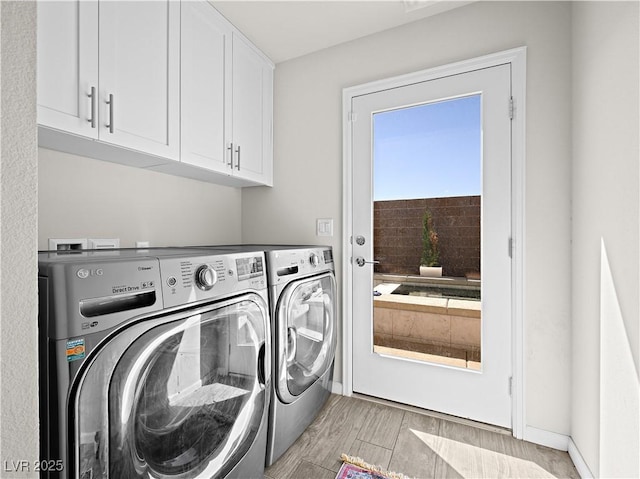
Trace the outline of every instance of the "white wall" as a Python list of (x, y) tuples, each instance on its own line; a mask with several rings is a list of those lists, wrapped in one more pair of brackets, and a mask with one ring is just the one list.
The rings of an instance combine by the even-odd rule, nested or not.
[[(274, 127), (274, 189), (260, 188), (243, 191), (242, 228), (243, 241), (263, 241), (311, 243), (323, 240), (314, 234), (315, 217), (333, 217), (336, 225), (335, 236), (330, 240), (341, 262), (342, 175), (342, 137), (341, 96), (344, 87), (471, 58), (520, 46), (527, 46), (526, 225), (525, 329), (526, 333), (526, 424), (536, 428), (566, 435), (570, 434), (570, 146), (570, 52), (571, 12), (569, 4), (560, 2), (478, 2), (449, 12), (279, 64), (275, 72)], [(337, 357), (336, 379), (340, 380), (341, 360)]]
[(639, 100), (640, 12), (638, 2), (575, 2), (573, 6), (573, 214), (572, 363), (572, 438), (592, 473), (598, 477), (640, 477), (640, 408), (638, 372), (640, 368), (639, 253), (640, 237)]
[[(0, 443), (0, 462), (3, 466), (2, 477), (34, 477), (33, 464), (38, 457), (37, 317), (37, 268), (36, 263), (37, 221), (36, 196), (37, 192), (36, 131), (36, 112), (35, 108), (36, 88), (35, 66), (36, 62), (36, 2), (4, 2), (0, 3), (0, 198)], [(27, 461), (31, 466), (30, 472), (14, 473), (7, 471), (4, 461)]]
[(39, 186), (38, 249), (48, 249), (48, 238), (120, 238), (122, 247), (133, 247), (138, 240), (150, 241), (151, 246), (162, 246), (198, 244), (238, 243), (241, 239), (241, 193), (239, 188), (226, 187), (165, 174), (39, 148)]

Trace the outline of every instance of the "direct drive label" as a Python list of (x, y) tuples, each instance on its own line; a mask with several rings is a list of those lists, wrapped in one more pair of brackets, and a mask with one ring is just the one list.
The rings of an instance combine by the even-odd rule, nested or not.
[(72, 340), (66, 342), (66, 357), (68, 362), (78, 360), (84, 358), (86, 353), (85, 346), (85, 342), (84, 338), (80, 339)]

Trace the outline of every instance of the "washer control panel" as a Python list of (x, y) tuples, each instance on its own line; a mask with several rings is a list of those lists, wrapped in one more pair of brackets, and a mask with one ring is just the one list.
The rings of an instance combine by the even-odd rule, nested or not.
[(256, 290), (265, 289), (267, 285), (264, 254), (259, 253), (241, 253), (233, 254), (193, 256), (181, 258), (160, 258), (160, 271), (162, 279), (163, 298), (165, 307), (170, 307), (218, 297), (239, 291), (251, 289)]

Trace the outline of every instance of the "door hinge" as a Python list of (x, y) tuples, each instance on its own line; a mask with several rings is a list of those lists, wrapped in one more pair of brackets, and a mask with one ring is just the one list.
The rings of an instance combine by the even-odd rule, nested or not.
[(513, 258), (513, 254), (514, 242), (512, 237), (509, 237), (508, 242), (508, 254), (510, 258)]
[(509, 377), (508, 382), (508, 388), (509, 396), (512, 396), (513, 384), (513, 377)]
[(349, 111), (347, 117), (348, 115), (348, 121), (353, 123), (353, 122), (357, 121), (357, 113), (356, 113), (353, 111)]
[(509, 100), (509, 117), (512, 121), (514, 117), (514, 98), (511, 96)]

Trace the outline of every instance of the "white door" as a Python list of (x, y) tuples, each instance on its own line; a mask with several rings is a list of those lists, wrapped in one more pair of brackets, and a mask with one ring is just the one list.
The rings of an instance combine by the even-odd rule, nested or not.
[(102, 110), (99, 137), (103, 141), (177, 160), (179, 156), (180, 42), (180, 3), (167, 0), (131, 2), (109, 1), (99, 3), (100, 35), (99, 55), (100, 77), (100, 106)]
[[(509, 64), (406, 85), (356, 97), (352, 99), (353, 171), (353, 238), (353, 391), (505, 427), (511, 427), (510, 377), (511, 373), (511, 266), (509, 252), (511, 229), (511, 137), (510, 102), (511, 78)], [(374, 260), (389, 261), (390, 254), (383, 259), (374, 257), (374, 220), (373, 209), (374, 187), (380, 180), (372, 166), (378, 139), (374, 126), (386, 114), (447, 105), (455, 112), (457, 103), (476, 98), (479, 129), (477, 136), (481, 226), (480, 243), (481, 303), (449, 297), (443, 293), (437, 298), (396, 295), (393, 281), (384, 284), (374, 297)], [(444, 353), (433, 354), (408, 350), (393, 343), (385, 345), (374, 339), (374, 312), (381, 304), (387, 308), (386, 317), (378, 317), (377, 335), (401, 343), (421, 342), (447, 349)], [(479, 344), (479, 357), (456, 358), (458, 343), (475, 341)], [(422, 182), (438, 182), (436, 172), (428, 172), (420, 177)], [(399, 210), (393, 213), (397, 229), (401, 231), (403, 213)], [(446, 281), (469, 284), (475, 276), (469, 275), (472, 279), (440, 279)], [(395, 141), (402, 141), (403, 126), (399, 122)], [(408, 181), (413, 181), (418, 174), (409, 170)], [(460, 178), (466, 174), (467, 167), (457, 170)], [(395, 246), (399, 256), (402, 252), (402, 244)], [(412, 168), (398, 161), (398, 168)], [(403, 145), (394, 143), (400, 152)], [(432, 131), (425, 127), (427, 137)], [(418, 284), (425, 280), (413, 279)], [(396, 279), (396, 283), (408, 282)]]
[(37, 86), (38, 104), (38, 124), (95, 139), (98, 135), (97, 121), (98, 57), (98, 4), (94, 1), (64, 1), (59, 2), (37, 2), (38, 15), (37, 24), (38, 44)]
[(233, 77), (232, 90), (232, 133), (233, 139), (229, 143), (233, 150), (233, 166), (234, 174), (246, 179), (269, 185), (272, 181), (271, 161), (269, 157), (272, 150), (271, 144), (272, 100), (272, 81), (273, 71), (271, 66), (241, 37), (234, 32), (232, 47), (232, 73)]
[(231, 174), (230, 153), (225, 147), (226, 120), (231, 115), (224, 110), (230, 106), (225, 100), (225, 89), (230, 82), (230, 69), (231, 29), (217, 11), (206, 1), (181, 2), (181, 157), (182, 162), (227, 174)]

